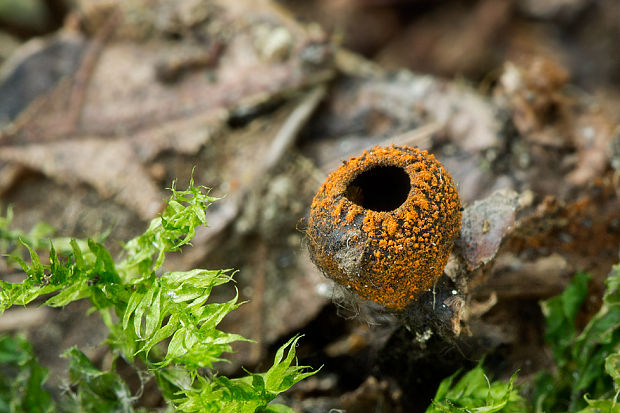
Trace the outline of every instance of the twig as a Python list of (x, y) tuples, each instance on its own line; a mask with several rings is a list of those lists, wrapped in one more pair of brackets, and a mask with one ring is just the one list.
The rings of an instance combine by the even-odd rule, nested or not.
[(320, 85), (311, 91), (295, 109), (289, 116), (278, 132), (270, 147), (264, 163), (262, 172), (266, 173), (277, 164), (284, 154), (294, 143), (299, 133), (314, 112), (316, 108), (327, 92), (325, 85)]
[(67, 114), (67, 121), (69, 125), (69, 129), (72, 133), (77, 129), (81, 116), (87, 87), (105, 44), (112, 34), (120, 18), (120, 10), (114, 9), (107, 18), (105, 22), (95, 35), (91, 43), (86, 50), (80, 67), (75, 75), (69, 99)]
[(429, 145), (432, 135), (440, 131), (443, 127), (442, 125), (436, 122), (432, 122), (403, 133), (394, 137), (389, 138), (381, 142), (379, 146), (385, 146), (392, 144), (400, 146), (404, 145), (420, 147), (425, 147)]
[(242, 183), (238, 189), (219, 202), (219, 208), (210, 213), (211, 223), (208, 229), (204, 228), (199, 228), (193, 241), (194, 246), (198, 245), (202, 248), (193, 248), (184, 255), (183, 262), (187, 265), (194, 265), (204, 257), (212, 247), (212, 243), (238, 214), (241, 208), (242, 202), (249, 190), (257, 185), (257, 181), (265, 176), (282, 158), (288, 149), (293, 146), (299, 133), (316, 109), (326, 93), (326, 88), (322, 84), (313, 89), (290, 114), (274, 138), (265, 157), (262, 165), (258, 168), (252, 179)]
[(265, 267), (267, 259), (267, 248), (264, 242), (260, 240), (255, 252), (254, 257), (254, 264), (253, 266), (255, 270), (253, 280), (253, 291), (251, 304), (253, 307), (253, 333), (252, 338), (258, 341), (257, 345), (251, 346), (250, 360), (254, 363), (258, 363), (262, 357), (264, 340), (264, 298), (266, 278), (266, 274)]

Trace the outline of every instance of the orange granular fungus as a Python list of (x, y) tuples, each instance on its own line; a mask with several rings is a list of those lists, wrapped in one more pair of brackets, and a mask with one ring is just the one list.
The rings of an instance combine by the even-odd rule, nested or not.
[[(314, 197), (311, 208), (308, 231), (309, 247), (313, 260), (326, 276), (355, 292), (365, 299), (373, 301), (395, 310), (402, 309), (422, 292), (431, 288), (443, 271), (461, 224), (461, 206), (459, 197), (451, 177), (434, 156), (416, 148), (391, 146), (387, 147), (376, 147), (358, 157), (353, 157), (330, 175)], [(398, 167), (408, 175), (410, 187), (403, 202), (389, 210), (375, 210), (362, 206), (364, 197), (374, 197), (373, 193), (360, 193), (360, 189), (352, 186), (361, 174), (386, 167)], [(397, 185), (387, 180), (379, 185)]]

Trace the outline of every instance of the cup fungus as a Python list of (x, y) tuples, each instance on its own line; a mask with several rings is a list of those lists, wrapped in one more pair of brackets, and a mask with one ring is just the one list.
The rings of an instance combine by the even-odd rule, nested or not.
[(403, 146), (375, 147), (358, 157), (353, 157), (329, 175), (313, 199), (308, 224), (308, 242), (312, 259), (327, 277), (357, 293), (361, 298), (379, 303), (390, 309), (401, 310), (422, 293), (430, 289), (442, 273), (461, 225), (461, 203), (452, 178), (433, 155), (415, 148)]

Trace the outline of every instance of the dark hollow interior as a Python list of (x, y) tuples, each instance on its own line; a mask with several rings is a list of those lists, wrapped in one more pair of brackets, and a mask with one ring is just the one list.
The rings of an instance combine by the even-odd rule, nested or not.
[(345, 197), (352, 202), (366, 209), (377, 211), (391, 211), (396, 209), (406, 201), (411, 187), (409, 176), (403, 168), (392, 166), (376, 166), (362, 173), (353, 180), (347, 187), (345, 193)]

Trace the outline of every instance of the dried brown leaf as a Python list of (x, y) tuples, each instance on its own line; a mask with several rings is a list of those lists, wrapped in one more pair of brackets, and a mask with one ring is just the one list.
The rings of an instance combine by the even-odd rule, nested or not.
[(518, 195), (513, 191), (499, 191), (482, 200), (477, 201), (464, 210), (462, 220), (461, 236), (455, 243), (465, 261), (468, 270), (472, 271), (492, 260), (495, 256), (502, 242), (515, 224), (516, 212), (518, 205)]
[(137, 159), (131, 145), (127, 141), (92, 138), (76, 141), (63, 141), (46, 144), (35, 144), (19, 147), (5, 147), (0, 149), (0, 160), (17, 163), (42, 172), (49, 176), (62, 182), (73, 184), (85, 182), (96, 188), (103, 197), (113, 197), (120, 203), (136, 211), (145, 220), (155, 215), (162, 203), (163, 195), (153, 182)]

